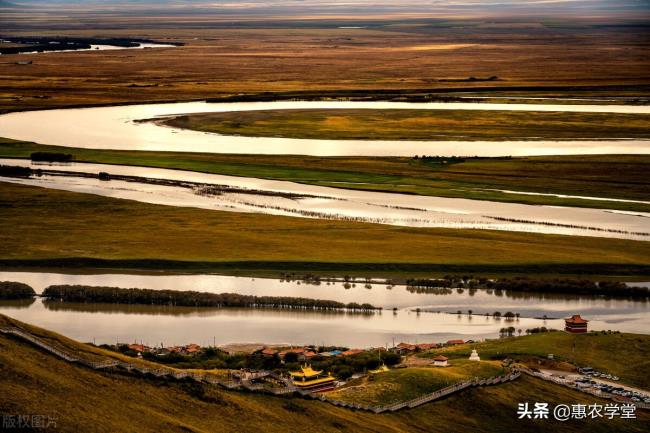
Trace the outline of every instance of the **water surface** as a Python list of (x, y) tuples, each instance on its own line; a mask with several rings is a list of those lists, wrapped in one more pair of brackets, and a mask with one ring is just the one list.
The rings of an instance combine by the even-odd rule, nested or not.
[[(313, 285), (269, 279), (207, 275), (136, 275), (114, 274), (78, 275), (56, 273), (0, 272), (0, 281), (19, 281), (32, 285), (38, 293), (50, 284), (78, 284), (158, 289), (207, 291), (216, 293), (229, 292), (253, 295), (296, 296), (335, 300), (342, 302), (366, 302), (386, 308), (383, 312), (368, 314), (279, 310), (227, 309), (127, 305), (65, 303), (45, 301), (14, 301), (0, 303), (0, 313), (59, 332), (79, 340), (103, 343), (142, 341), (148, 344), (183, 344), (191, 342), (202, 344), (221, 344), (251, 342), (305, 344), (335, 344), (353, 347), (370, 347), (403, 341), (418, 342), (439, 342), (453, 338), (476, 339), (497, 337), (500, 328), (510, 326), (523, 330), (540, 326), (562, 329), (564, 317), (579, 313), (590, 319), (590, 328), (598, 330), (612, 329), (628, 332), (647, 333), (650, 328), (650, 304), (646, 302), (605, 298), (458, 290), (443, 290), (438, 294), (415, 293), (402, 286), (388, 287), (384, 284), (373, 284), (369, 290), (360, 280), (355, 287), (345, 288), (342, 283)], [(522, 317), (514, 322), (477, 315), (495, 311), (519, 313)], [(472, 309), (474, 316), (453, 314), (458, 310), (465, 312)], [(417, 313), (416, 308), (433, 311)], [(545, 315), (551, 319), (534, 319)]]
[(385, 156), (441, 155), (484, 156), (515, 156), (538, 155), (650, 153), (650, 140), (572, 140), (564, 141), (542, 140), (518, 141), (409, 141), (367, 140), (324, 140), (263, 137), (228, 136), (160, 126), (152, 122), (136, 123), (135, 120), (174, 115), (210, 112), (291, 109), (377, 109), (490, 110), (627, 113), (650, 114), (650, 106), (578, 104), (511, 104), (463, 102), (449, 103), (417, 103), (374, 101), (275, 101), (270, 102), (215, 103), (195, 102), (164, 104), (151, 104), (75, 109), (46, 110), (11, 113), (0, 116), (0, 136), (20, 140), (32, 141), (44, 144), (99, 149), (119, 149), (161, 151), (263, 154), (302, 154), (324, 156), (366, 155)]
[[(250, 212), (301, 217), (358, 221), (416, 227), (435, 227), (500, 230), (644, 240), (650, 240), (650, 214), (639, 212), (623, 212), (600, 209), (542, 206), (463, 199), (350, 190), (301, 184), (292, 182), (219, 175), (179, 170), (97, 164), (74, 163), (53, 165), (35, 164), (28, 160), (0, 158), (0, 164), (26, 166), (68, 172), (91, 173), (104, 173), (235, 187), (246, 193), (230, 192), (214, 195), (201, 195), (191, 188), (178, 186), (160, 185), (119, 180), (103, 181), (93, 178), (51, 176), (47, 175), (27, 179), (13, 178), (0, 178), (4, 181), (140, 201), (149, 203), (238, 212)], [(303, 196), (280, 196), (289, 193)]]

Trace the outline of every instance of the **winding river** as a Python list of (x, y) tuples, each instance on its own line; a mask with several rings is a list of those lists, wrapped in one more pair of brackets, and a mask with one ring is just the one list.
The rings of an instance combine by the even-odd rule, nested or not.
[(513, 104), (459, 102), (453, 103), (415, 103), (372, 101), (276, 101), (270, 102), (220, 103), (194, 102), (162, 104), (152, 104), (34, 111), (10, 113), (0, 116), (0, 136), (53, 145), (100, 149), (119, 149), (191, 152), (264, 154), (302, 154), (322, 156), (371, 155), (380, 156), (451, 155), (502, 156), (589, 154), (650, 154), (650, 140), (625, 139), (619, 140), (573, 140), (475, 141), (414, 141), (326, 140), (230, 136), (160, 126), (152, 122), (135, 122), (136, 120), (175, 115), (196, 113), (261, 110), (298, 109), (420, 109), (443, 110), (498, 110), (621, 113), (649, 114), (650, 106), (567, 104)]
[[(563, 318), (578, 313), (590, 319), (590, 328), (596, 330), (614, 329), (627, 332), (647, 333), (650, 328), (650, 302), (586, 297), (461, 290), (442, 290), (437, 294), (414, 293), (403, 286), (388, 287), (384, 284), (372, 284), (368, 289), (362, 280), (347, 289), (342, 283), (312, 285), (294, 281), (212, 275), (181, 275), (73, 274), (25, 272), (0, 272), (0, 281), (19, 281), (29, 284), (39, 293), (50, 284), (75, 284), (179, 290), (194, 290), (218, 293), (228, 292), (255, 295), (296, 296), (351, 302), (366, 302), (386, 308), (383, 312), (368, 314), (309, 312), (280, 310), (224, 309), (49, 302), (40, 300), (0, 302), (0, 313), (52, 330), (82, 341), (105, 343), (142, 341), (146, 344), (183, 344), (194, 342), (201, 344), (222, 344), (250, 342), (304, 344), (334, 344), (362, 348), (408, 341), (413, 342), (438, 342), (454, 338), (477, 339), (497, 337), (500, 328), (510, 326), (523, 330), (543, 326), (559, 329), (563, 328)], [(522, 318), (512, 321), (483, 316), (496, 311), (520, 313)], [(455, 314), (459, 311), (473, 310), (473, 316)], [(420, 307), (421, 314), (413, 310)], [(546, 315), (548, 319), (538, 319)]]
[[(25, 159), (0, 159), (0, 165), (18, 165), (47, 170), (45, 175), (28, 178), (14, 178), (0, 177), (4, 181), (165, 205), (191, 207), (236, 212), (250, 212), (299, 217), (356, 221), (415, 227), (434, 227), (501, 230), (581, 236), (609, 237), (650, 241), (650, 213), (626, 212), (601, 209), (543, 206), (461, 199), (341, 189), (280, 181), (210, 174), (179, 170), (83, 163), (55, 164), (37, 164)], [(103, 181), (96, 178), (81, 177), (80, 173), (96, 175), (100, 172), (135, 177), (129, 180), (117, 180)], [(172, 185), (155, 183), (159, 180), (174, 181)], [(211, 187), (218, 188), (214, 193), (203, 193)]]

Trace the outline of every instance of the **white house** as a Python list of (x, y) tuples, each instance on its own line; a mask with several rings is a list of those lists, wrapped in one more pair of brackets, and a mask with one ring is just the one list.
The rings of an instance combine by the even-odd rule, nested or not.
[(432, 359), (434, 360), (433, 365), (439, 367), (446, 367), (449, 365), (448, 362), (448, 358), (444, 356), (440, 355), (439, 355)]

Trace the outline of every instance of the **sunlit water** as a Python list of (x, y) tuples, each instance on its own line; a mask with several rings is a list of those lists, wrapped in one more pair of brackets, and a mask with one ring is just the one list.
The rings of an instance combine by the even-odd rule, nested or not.
[[(220, 293), (227, 292), (253, 295), (296, 296), (350, 302), (366, 302), (386, 308), (383, 312), (370, 314), (307, 312), (283, 310), (227, 309), (45, 302), (41, 300), (0, 302), (0, 312), (20, 320), (59, 332), (76, 339), (104, 343), (142, 341), (147, 344), (180, 344), (194, 342), (201, 344), (221, 344), (250, 342), (304, 344), (334, 344), (355, 347), (368, 347), (403, 342), (438, 342), (454, 338), (477, 339), (498, 337), (499, 328), (511, 326), (523, 330), (540, 326), (562, 329), (564, 317), (579, 313), (590, 320), (590, 329), (599, 330), (612, 329), (626, 332), (647, 333), (650, 328), (650, 304), (644, 301), (614, 300), (597, 297), (585, 297), (458, 290), (445, 294), (412, 293), (403, 286), (388, 287), (384, 284), (374, 284), (368, 289), (363, 281), (356, 281), (355, 287), (345, 288), (341, 282), (317, 285), (268, 279), (211, 275), (132, 275), (116, 274), (76, 275), (52, 273), (0, 272), (0, 281), (19, 281), (29, 284), (38, 292), (52, 284), (83, 284), (87, 285), (179, 290), (193, 290)], [(514, 321), (480, 316), (494, 311), (519, 313), (522, 317)], [(474, 316), (454, 314), (459, 311), (473, 310)], [(419, 306), (421, 313), (413, 311)], [(538, 319), (546, 315), (549, 319)]]
[(194, 102), (165, 104), (152, 104), (72, 109), (47, 110), (11, 113), (0, 116), (0, 136), (54, 145), (102, 149), (124, 149), (193, 152), (267, 154), (301, 154), (325, 156), (346, 155), (402, 156), (427, 155), (500, 156), (590, 154), (650, 153), (650, 140), (570, 140), (564, 141), (542, 140), (519, 141), (419, 141), (329, 140), (228, 136), (160, 126), (153, 123), (135, 123), (134, 120), (190, 113), (290, 109), (373, 109), (492, 110), (582, 112), (629, 113), (650, 114), (650, 106), (565, 104), (510, 104), (461, 102), (455, 103), (417, 103), (370, 101), (276, 101), (271, 102), (219, 103)]
[(250, 190), (304, 195), (300, 198), (257, 194), (227, 193), (209, 196), (199, 195), (190, 188), (114, 180), (108, 181), (79, 177), (42, 176), (28, 179), (0, 178), (5, 181), (165, 205), (193, 207), (226, 211), (249, 212), (301, 217), (348, 220), (416, 227), (437, 227), (499, 230), (650, 240), (650, 214), (638, 212), (621, 212), (608, 210), (549, 206), (541, 206), (462, 199), (350, 190), (308, 185), (290, 182), (208, 174), (188, 171), (112, 165), (76, 163), (51, 165), (35, 164), (28, 160), (0, 159), (0, 164), (28, 166), (37, 168), (88, 173), (106, 172), (114, 174), (231, 186)]

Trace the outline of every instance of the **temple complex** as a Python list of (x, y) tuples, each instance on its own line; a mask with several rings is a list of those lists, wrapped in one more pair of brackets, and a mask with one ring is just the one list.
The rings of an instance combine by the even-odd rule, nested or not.
[(587, 326), (589, 321), (584, 319), (579, 315), (573, 315), (571, 318), (565, 319), (565, 331), (571, 333), (585, 333), (588, 331)]
[(335, 386), (336, 379), (328, 373), (323, 373), (323, 371), (317, 371), (312, 369), (311, 365), (304, 364), (299, 372), (290, 372), (293, 384), (293, 385), (302, 390), (313, 392), (319, 392), (333, 389)]

